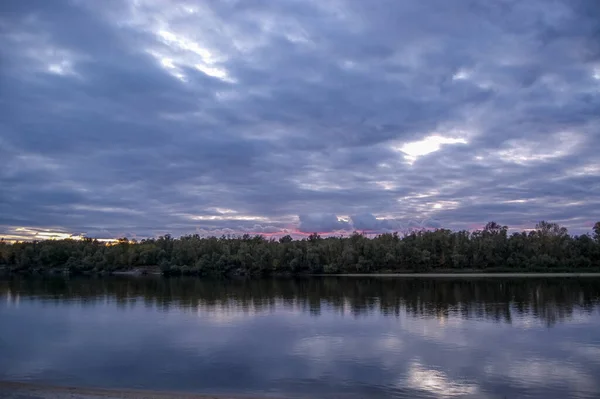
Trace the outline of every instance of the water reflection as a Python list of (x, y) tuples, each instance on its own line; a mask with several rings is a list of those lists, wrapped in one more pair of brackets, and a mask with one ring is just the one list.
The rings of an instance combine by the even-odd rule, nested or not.
[(324, 310), (359, 317), (375, 313), (397, 316), (404, 312), (415, 317), (430, 317), (444, 321), (450, 318), (484, 319), (526, 327), (533, 319), (541, 321), (549, 327), (566, 320), (572, 321), (594, 311), (600, 301), (600, 279), (557, 278), (535, 279), (478, 279), (340, 278), (330, 277), (326, 278), (249, 280), (205, 280), (190, 278), (121, 278), (104, 279), (19, 279), (0, 281), (0, 293), (9, 302), (17, 304), (21, 295), (61, 301), (77, 300), (83, 303), (95, 303), (115, 299), (117, 306), (125, 307), (141, 300), (148, 306), (168, 310), (172, 307), (195, 309), (206, 314), (217, 313), (219, 318), (238, 317), (240, 313), (249, 314), (272, 312), (277, 308), (306, 312), (318, 317)]
[(423, 398), (459, 397), (464, 398), (600, 398), (600, 298), (600, 279), (403, 279), (347, 278), (211, 281), (195, 279), (129, 278), (89, 279), (0, 280), (0, 380), (24, 380), (70, 385), (137, 388), (278, 397)]

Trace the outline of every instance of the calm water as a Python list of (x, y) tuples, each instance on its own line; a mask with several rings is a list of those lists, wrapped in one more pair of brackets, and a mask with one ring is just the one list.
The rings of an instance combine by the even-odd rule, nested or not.
[(0, 380), (24, 381), (77, 386), (134, 388), (272, 397), (341, 398), (600, 398), (600, 279), (468, 279), (332, 278), (315, 279), (242, 281), (206, 281), (195, 279), (132, 278), (0, 281)]

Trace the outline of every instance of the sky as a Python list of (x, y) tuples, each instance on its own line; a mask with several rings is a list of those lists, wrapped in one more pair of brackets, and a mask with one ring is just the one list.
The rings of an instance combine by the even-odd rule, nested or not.
[(420, 228), (478, 229), (491, 220), (518, 229), (532, 228), (540, 219), (560, 223), (574, 233), (587, 233), (600, 216), (600, 2), (596, 0), (428, 0), (277, 0), (102, 0), (3, 0), (0, 4), (0, 236), (11, 238), (40, 238), (82, 235), (99, 238), (229, 234), (302, 235), (309, 233), (345, 234), (355, 230), (375, 233)]

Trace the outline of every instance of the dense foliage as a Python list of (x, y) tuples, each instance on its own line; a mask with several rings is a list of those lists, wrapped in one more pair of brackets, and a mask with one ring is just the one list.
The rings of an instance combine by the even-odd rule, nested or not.
[(315, 233), (306, 239), (294, 240), (289, 235), (276, 240), (268, 240), (261, 236), (223, 237), (219, 238), (190, 235), (175, 239), (168, 235), (156, 239), (130, 240), (124, 238), (113, 244), (105, 244), (93, 239), (22, 242), (11, 244), (0, 240), (0, 267), (12, 272), (64, 270), (71, 272), (92, 272), (130, 270), (154, 266), (165, 274), (224, 275), (255, 275), (325, 273), (370, 273), (404, 271), (428, 272), (433, 271), (466, 271), (471, 270), (494, 271), (556, 271), (600, 269), (600, 222), (596, 223), (592, 235), (570, 236), (565, 228), (554, 223), (540, 222), (533, 231), (508, 234), (508, 227), (490, 221), (483, 230), (471, 232), (442, 229), (431, 231), (420, 231), (401, 236), (397, 233), (368, 238), (356, 233), (348, 237), (321, 237)]

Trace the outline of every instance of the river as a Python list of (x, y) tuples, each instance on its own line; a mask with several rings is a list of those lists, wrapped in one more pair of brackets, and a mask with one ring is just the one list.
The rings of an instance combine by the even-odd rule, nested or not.
[(155, 390), (272, 398), (550, 398), (600, 398), (600, 278), (407, 278), (337, 277), (255, 280), (204, 280), (191, 278), (133, 277), (0, 280), (0, 380), (83, 387)]

